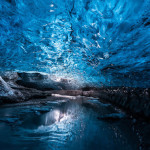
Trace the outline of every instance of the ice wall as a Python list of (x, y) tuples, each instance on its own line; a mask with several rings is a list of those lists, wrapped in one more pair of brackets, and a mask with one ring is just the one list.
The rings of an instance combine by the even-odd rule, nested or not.
[(150, 0), (53, 0), (0, 0), (0, 70), (23, 71), (30, 71), (45, 72), (60, 78), (67, 78), (81, 81), (83, 83), (100, 86), (123, 86), (146, 87), (150, 87), (150, 16)]

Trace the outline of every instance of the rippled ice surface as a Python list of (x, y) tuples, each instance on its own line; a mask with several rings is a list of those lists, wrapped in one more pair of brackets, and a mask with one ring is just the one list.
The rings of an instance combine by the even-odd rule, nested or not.
[(32, 105), (23, 104), (19, 106), (5, 106), (0, 109), (0, 146), (2, 150), (56, 150), (54, 149), (63, 150), (114, 150), (137, 150), (139, 141), (137, 136), (134, 132), (132, 128), (132, 124), (130, 120), (124, 118), (118, 121), (109, 121), (99, 120), (98, 117), (114, 113), (120, 113), (108, 104), (103, 104), (97, 100), (88, 100), (80, 98), (73, 100), (68, 100), (64, 98), (64, 100), (60, 100), (48, 101), (45, 103), (40, 103)]

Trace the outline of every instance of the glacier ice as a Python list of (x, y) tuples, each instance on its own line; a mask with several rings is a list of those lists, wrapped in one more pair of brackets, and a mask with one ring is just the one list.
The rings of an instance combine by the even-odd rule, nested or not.
[(150, 0), (86, 0), (31, 0), (0, 0), (0, 71), (31, 71), (44, 72), (59, 77), (79, 80), (80, 82), (92, 85), (104, 86), (123, 86), (146, 87), (150, 87), (150, 16)]

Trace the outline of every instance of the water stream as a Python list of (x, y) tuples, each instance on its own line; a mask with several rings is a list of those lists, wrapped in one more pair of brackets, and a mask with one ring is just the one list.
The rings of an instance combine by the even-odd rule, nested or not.
[[(121, 150), (135, 150), (139, 149), (139, 138), (133, 128), (132, 121), (126, 117), (124, 113), (114, 108), (110, 105), (101, 103), (99, 100), (90, 98), (77, 97), (74, 99), (64, 98), (66, 97), (60, 98), (58, 97), (53, 100), (39, 101), (33, 105), (33, 101), (25, 103), (5, 106), (1, 107), (0, 112), (0, 144), (1, 150), (57, 150)], [(112, 115), (125, 116), (120, 119), (118, 120), (110, 120), (98, 119), (99, 117)]]

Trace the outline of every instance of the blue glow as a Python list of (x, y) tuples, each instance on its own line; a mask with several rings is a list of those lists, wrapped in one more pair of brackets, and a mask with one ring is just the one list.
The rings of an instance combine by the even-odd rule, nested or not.
[(109, 86), (124, 86), (149, 87), (150, 83), (150, 17), (150, 0), (79, 0), (28, 0), (0, 0), (0, 71), (6, 70), (21, 71), (35, 71), (48, 73), (60, 77), (78, 80), (83, 83), (100, 86), (104, 85)]

